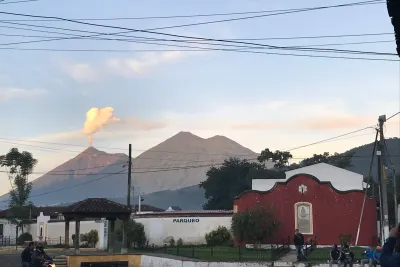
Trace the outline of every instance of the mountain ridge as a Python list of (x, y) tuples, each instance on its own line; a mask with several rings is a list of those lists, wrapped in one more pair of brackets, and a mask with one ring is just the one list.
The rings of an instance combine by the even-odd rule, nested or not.
[[(132, 159), (133, 173), (132, 181), (136, 194), (148, 195), (157, 192), (164, 191), (166, 194), (184, 188), (196, 187), (201, 182), (206, 179), (206, 173), (210, 166), (221, 164), (226, 159), (233, 156), (255, 159), (258, 154), (226, 137), (217, 135), (209, 138), (203, 138), (188, 132), (182, 131), (149, 149)], [(89, 147), (71, 159), (63, 163), (49, 172), (33, 181), (32, 200), (35, 204), (46, 204), (66, 202), (73, 202), (84, 198), (104, 196), (111, 198), (119, 197), (127, 192), (127, 169), (128, 155), (121, 153), (111, 154), (93, 147)], [(0, 200), (4, 200), (8, 196), (5, 194)]]

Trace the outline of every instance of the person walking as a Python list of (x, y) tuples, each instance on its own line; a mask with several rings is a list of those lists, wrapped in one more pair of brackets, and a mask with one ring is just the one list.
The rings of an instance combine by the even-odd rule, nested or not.
[(295, 229), (294, 242), (294, 244), (296, 248), (297, 260), (300, 261), (304, 259), (305, 257), (303, 254), (304, 239), (303, 233), (302, 235), (298, 229)]
[(338, 248), (336, 244), (334, 244), (332, 250), (331, 249), (330, 255), (331, 259), (329, 263), (329, 267), (332, 267), (332, 264), (336, 264), (340, 267), (342, 266), (341, 257), (341, 252)]
[(21, 255), (22, 267), (30, 267), (31, 262), (32, 258), (32, 254), (34, 249), (34, 242), (29, 242), (28, 246), (22, 251)]
[(397, 239), (400, 238), (399, 227), (400, 226), (393, 227), (390, 231), (388, 239), (384, 243), (380, 259), (380, 263), (381, 267), (396, 267), (400, 266), (400, 254), (398, 253), (394, 253), (394, 249), (396, 245)]

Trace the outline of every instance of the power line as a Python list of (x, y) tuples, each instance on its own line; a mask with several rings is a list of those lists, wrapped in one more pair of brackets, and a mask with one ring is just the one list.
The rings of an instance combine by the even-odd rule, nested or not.
[[(34, 17), (54, 19), (80, 24), (101, 27), (117, 29), (127, 30), (131, 32), (137, 32), (148, 33), (173, 37), (182, 38), (186, 38), (195, 40), (199, 40), (216, 42), (231, 43), (265, 47), (272, 49), (297, 50), (303, 51), (322, 52), (328, 52), (351, 53), (361, 53), (365, 54), (366, 53), (374, 55), (395, 55), (397, 58), (397, 54), (385, 53), (370, 52), (362, 51), (340, 50), (334, 49), (325, 49), (305, 48), (307, 47), (299, 48), (277, 46), (273, 46), (264, 44), (252, 43), (240, 41), (232, 41), (220, 39), (205, 38), (164, 33), (151, 30), (132, 29), (130, 28), (107, 25), (91, 23), (79, 21), (58, 17), (41, 16), (16, 13), (4, 12), (0, 12), (0, 13), (4, 14), (20, 16)], [(64, 37), (60, 38), (54, 39), (37, 40), (25, 42), (2, 44), (0, 45), (9, 45), (25, 43), (42, 42), (71, 39), (75, 39), (78, 37)], [(112, 35), (119, 34), (121, 33), (101, 33), (101, 35)], [(94, 37), (99, 35), (92, 35), (90, 36), (82, 36), (78, 38), (89, 38)], [(176, 40), (167, 40), (173, 42), (186, 42), (188, 41)], [(310, 56), (308, 55), (299, 55), (302, 56)]]
[(0, 4), (14, 4), (18, 3), (31, 2), (35, 2), (39, 0), (19, 0), (17, 1), (1, 1)]
[[(137, 20), (160, 19), (165, 19), (188, 18), (204, 17), (227, 16), (241, 15), (250, 14), (258, 14), (267, 13), (282, 12), (298, 10), (300, 9), (277, 9), (275, 10), (252, 11), (242, 12), (216, 13), (206, 14), (179, 15), (163, 16), (158, 16), (136, 17), (127, 17), (105, 18), (74, 18), (74, 20), (81, 21), (105, 21), (126, 20)], [(18, 19), (14, 19), (12, 20), (2, 20), (5, 21), (35, 21), (39, 22), (48, 21), (59, 21), (55, 19), (32, 19), (28, 20)], [(364, 1), (366, 2), (361, 2), (356, 5), (362, 5), (379, 4), (383, 3), (380, 1)], [(27, 1), (38, 1), (36, 0), (24, 0)]]
[(289, 152), (295, 150), (296, 150), (310, 146), (322, 143), (336, 139), (342, 137), (346, 136), (363, 131), (369, 129), (375, 129), (374, 126), (369, 126), (364, 128), (363, 128), (350, 132), (340, 135), (326, 139), (319, 141), (304, 145), (300, 146), (285, 150), (283, 151), (287, 151)]

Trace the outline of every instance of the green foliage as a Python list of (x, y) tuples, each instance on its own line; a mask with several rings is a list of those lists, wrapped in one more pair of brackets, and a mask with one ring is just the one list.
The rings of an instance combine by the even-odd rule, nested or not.
[(99, 239), (99, 235), (97, 230), (92, 230), (85, 234), (81, 234), (80, 237), (81, 242), (87, 243), (88, 245), (89, 246), (95, 248), (97, 243), (98, 243)]
[(350, 245), (350, 242), (352, 238), (352, 234), (340, 234), (339, 237), (339, 241), (341, 245), (341, 246)]
[(173, 238), (172, 237), (169, 241), (169, 245), (170, 247), (174, 247), (175, 245), (175, 239)]
[(30, 233), (24, 232), (26, 233), (23, 233), (19, 236), (17, 241), (19, 245), (24, 245), (26, 241), (33, 241), (32, 235)]
[(176, 243), (178, 247), (179, 246), (183, 246), (184, 244), (183, 240), (180, 238), (179, 238)]
[(251, 185), (252, 179), (273, 179), (286, 178), (284, 173), (266, 169), (266, 167), (262, 164), (236, 158), (229, 158), (219, 167), (211, 167), (207, 172), (207, 177), (206, 181), (200, 183), (200, 188), (204, 188), (207, 201), (203, 206), (204, 209), (209, 210), (231, 210), (233, 206), (233, 198), (247, 190), (251, 190)]
[(289, 166), (289, 169), (296, 169), (296, 168), (308, 166), (320, 163), (325, 163), (341, 168), (346, 169), (352, 167), (352, 156), (353, 158), (355, 152), (353, 151), (349, 151), (341, 154), (335, 152), (332, 156), (329, 152), (325, 152), (322, 154), (315, 154), (311, 157), (303, 160), (298, 164), (293, 164)]
[(9, 179), (12, 184), (12, 188), (9, 193), (10, 194), (9, 209), (8, 220), (13, 224), (21, 228), (28, 222), (29, 214), (29, 209), (32, 204), (29, 200), (29, 197), (32, 190), (32, 184), (28, 182), (28, 177), (32, 172), (37, 163), (37, 160), (33, 158), (32, 154), (25, 151), (19, 152), (17, 148), (12, 148), (6, 155), (0, 156), (0, 167), (5, 167)]
[(210, 232), (205, 235), (205, 237), (207, 245), (212, 246), (220, 246), (229, 244), (229, 243), (232, 239), (230, 231), (225, 227), (223, 226), (219, 226), (217, 229)]
[(263, 240), (267, 239), (273, 236), (280, 224), (274, 217), (271, 207), (256, 206), (255, 208), (241, 212), (236, 213), (232, 218), (232, 222), (231, 226), (233, 234), (237, 242), (243, 242), (257, 244), (261, 244)]
[(267, 147), (267, 149), (263, 150), (257, 158), (259, 162), (264, 163), (264, 162), (269, 160), (273, 162), (274, 164), (274, 168), (278, 169), (282, 169), (287, 167), (288, 165), (289, 159), (291, 159), (293, 155), (289, 152), (276, 150), (275, 152), (270, 151)]
[[(125, 221), (126, 232), (128, 243), (128, 247), (135, 246), (133, 247), (138, 247), (140, 248), (145, 246), (147, 241), (147, 240), (144, 229), (144, 225), (141, 223), (135, 222), (134, 220), (130, 220), (126, 222)], [(118, 241), (122, 241), (123, 237), (123, 225), (124, 221), (118, 220), (116, 222), (115, 234), (116, 232), (116, 237)]]

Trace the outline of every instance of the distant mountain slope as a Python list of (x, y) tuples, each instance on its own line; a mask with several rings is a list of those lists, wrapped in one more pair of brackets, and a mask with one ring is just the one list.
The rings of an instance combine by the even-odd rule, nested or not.
[[(255, 159), (258, 154), (223, 136), (216, 136), (206, 139), (199, 137), (188, 132), (181, 132), (141, 154), (133, 160), (133, 184), (135, 188), (135, 193), (147, 194), (160, 191), (173, 190), (195, 186), (206, 179), (206, 172), (213, 165), (217, 166), (230, 157), (237, 157), (249, 159)], [(89, 197), (106, 197), (111, 198), (126, 195), (127, 189), (127, 166), (123, 167), (128, 160), (126, 154), (109, 154), (90, 147), (74, 158), (56, 168), (49, 173), (33, 181), (32, 201), (38, 205), (71, 202)], [(0, 200), (4, 200), (8, 196), (2, 196)]]
[[(355, 152), (352, 162), (353, 166), (349, 170), (365, 175), (363, 176), (368, 176), (369, 168), (372, 152), (373, 147), (373, 143), (368, 144), (354, 148), (350, 150)], [(390, 139), (386, 139), (386, 145), (389, 152), (389, 155), (397, 174), (400, 174), (400, 138), (392, 138)], [(372, 174), (375, 179), (377, 176), (377, 159), (375, 158), (373, 163)]]

